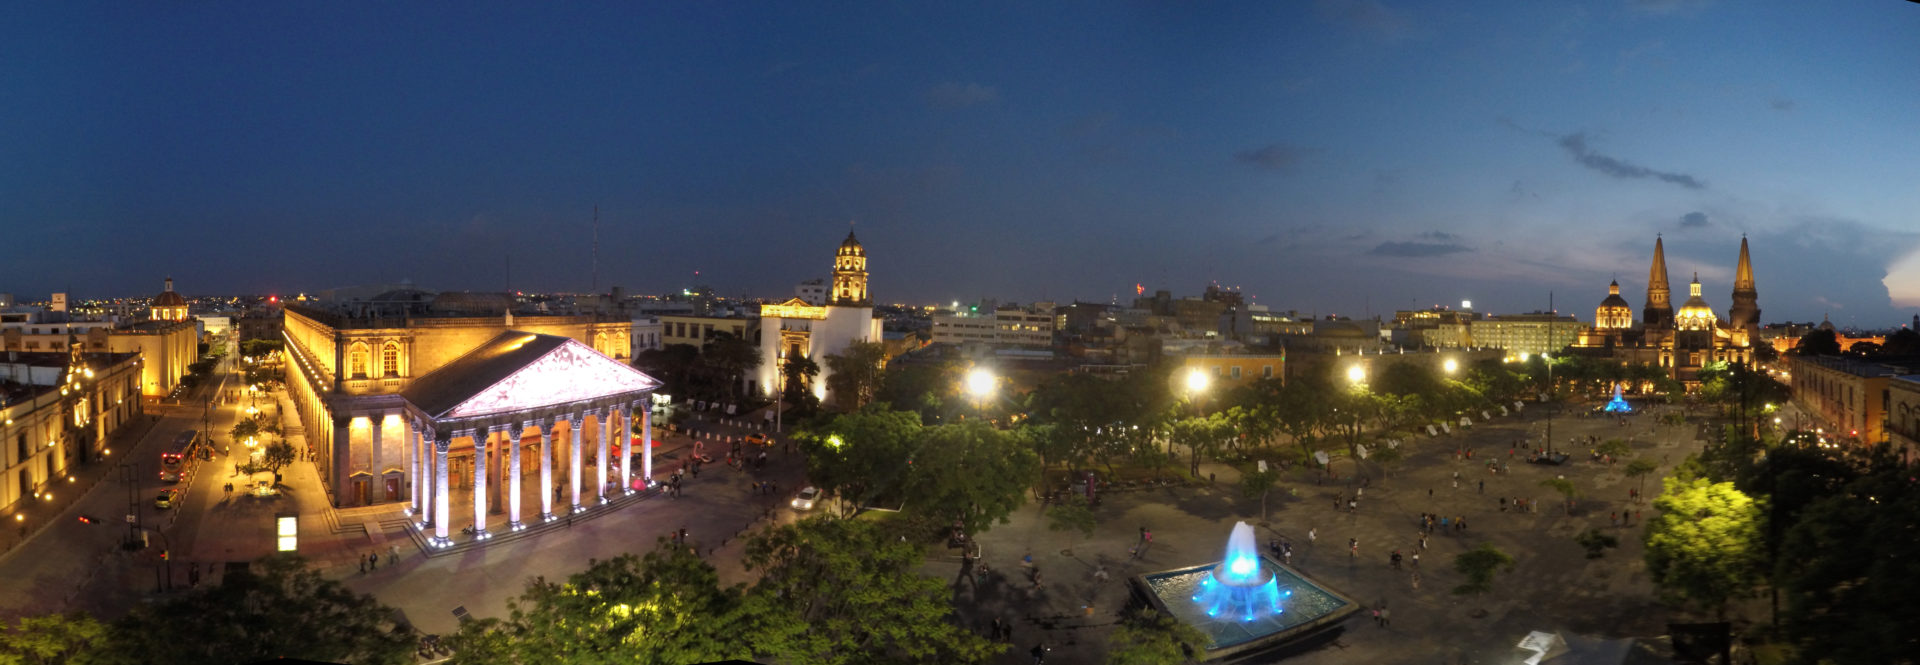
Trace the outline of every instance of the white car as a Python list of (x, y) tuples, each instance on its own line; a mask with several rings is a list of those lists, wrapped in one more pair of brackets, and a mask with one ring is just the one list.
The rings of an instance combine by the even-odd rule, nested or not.
[(807, 511), (813, 508), (820, 492), (817, 488), (809, 486), (802, 489), (791, 502), (791, 507), (799, 511)]

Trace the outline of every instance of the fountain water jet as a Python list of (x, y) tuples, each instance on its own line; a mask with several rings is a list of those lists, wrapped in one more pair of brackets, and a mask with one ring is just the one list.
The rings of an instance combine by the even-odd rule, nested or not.
[(1200, 580), (1198, 592), (1191, 597), (1192, 601), (1205, 608), (1208, 616), (1217, 618), (1222, 612), (1245, 621), (1283, 612), (1281, 599), (1291, 595), (1291, 591), (1281, 592), (1277, 576), (1263, 568), (1252, 527), (1244, 522), (1237, 522), (1229, 537), (1224, 558)]

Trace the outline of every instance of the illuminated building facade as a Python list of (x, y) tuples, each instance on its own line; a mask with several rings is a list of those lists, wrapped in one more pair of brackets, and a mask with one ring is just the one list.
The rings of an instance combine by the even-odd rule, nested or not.
[(184, 321), (188, 319), (188, 304), (184, 298), (173, 290), (173, 281), (170, 277), (166, 277), (164, 291), (156, 296), (152, 301), (150, 309), (150, 319), (158, 321)]
[(824, 358), (859, 342), (880, 343), (883, 339), (881, 319), (875, 318), (868, 288), (867, 255), (851, 231), (837, 249), (833, 267), (832, 286), (826, 306), (815, 306), (798, 297), (780, 303), (763, 305), (760, 314), (759, 345), (762, 361), (757, 370), (747, 378), (746, 390), (771, 397), (780, 392), (782, 368), (787, 359), (803, 356), (814, 361), (821, 370), (812, 383), (814, 396), (828, 402), (826, 386), (830, 371)]
[[(298, 303), (285, 306), (282, 331), (286, 342), (288, 391), (336, 507), (406, 502), (421, 510), (424, 475), (430, 472), (413, 448), (418, 439), (449, 426), (433, 424), (404, 394), (416, 381), (457, 364), (509, 333), (572, 341), (569, 358), (592, 352), (638, 376), (621, 359), (630, 351), (630, 318), (605, 314), (547, 315), (511, 313), (512, 299), (500, 294), (447, 293), (403, 307), (374, 311), (350, 305), (330, 308)], [(491, 498), (499, 498), (501, 466), (485, 464), (488, 457), (520, 458), (500, 451), (513, 448), (481, 446), (486, 454), (476, 456), (471, 435), (461, 447), (442, 452), (456, 487), (466, 478), (477, 478), (472, 486), (488, 492), (484, 476), (493, 476)], [(595, 401), (571, 410), (543, 407), (591, 435), (605, 438), (600, 423), (627, 416), (624, 411), (608, 414), (607, 407), (635, 402), (638, 398)], [(457, 420), (457, 428), (495, 427), (495, 434), (509, 431), (510, 422)], [(608, 456), (598, 455), (603, 468)]]
[(1738, 257), (1731, 309), (1725, 321), (1719, 318), (1704, 297), (1696, 274), (1689, 286), (1689, 296), (1677, 313), (1673, 308), (1662, 239), (1656, 239), (1642, 320), (1637, 327), (1621, 317), (1627, 303), (1619, 296), (1617, 282), (1609, 286), (1609, 295), (1596, 310), (1596, 325), (1579, 335), (1573, 346), (1576, 351), (1590, 356), (1609, 357), (1623, 363), (1656, 365), (1666, 370), (1671, 378), (1696, 387), (1700, 368), (1714, 362), (1751, 362), (1753, 346), (1759, 338), (1759, 309), (1747, 241), (1743, 237)]
[(1837, 437), (1853, 437), (1864, 443), (1876, 443), (1886, 439), (1890, 410), (1899, 413), (1891, 398), (1890, 388), (1897, 376), (1911, 373), (1912, 369), (1864, 359), (1832, 356), (1809, 356), (1796, 354), (1787, 356), (1794, 402), (1804, 412), (1820, 419)]
[(0, 503), (9, 515), (44, 493), (83, 491), (62, 481), (73, 466), (110, 456), (104, 444), (120, 427), (140, 415), (140, 355), (132, 353), (83, 353), (76, 343), (63, 352), (12, 352), (0, 361)]
[(1920, 375), (1909, 375), (1894, 377), (1889, 383), (1889, 395), (1885, 427), (1889, 441), (1907, 457), (1920, 451)]

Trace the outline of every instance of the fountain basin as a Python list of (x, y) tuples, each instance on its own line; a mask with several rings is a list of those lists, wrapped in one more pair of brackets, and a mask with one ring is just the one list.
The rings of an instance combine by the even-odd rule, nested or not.
[(1128, 579), (1136, 599), (1199, 630), (1211, 639), (1204, 660), (1218, 660), (1280, 648), (1308, 641), (1331, 630), (1361, 609), (1360, 603), (1332, 589), (1315, 582), (1298, 571), (1262, 555), (1254, 555), (1259, 562), (1260, 582), (1246, 589), (1260, 602), (1270, 593), (1279, 598), (1278, 612), (1245, 612), (1208, 601), (1224, 584), (1214, 577), (1225, 561), (1138, 575)]

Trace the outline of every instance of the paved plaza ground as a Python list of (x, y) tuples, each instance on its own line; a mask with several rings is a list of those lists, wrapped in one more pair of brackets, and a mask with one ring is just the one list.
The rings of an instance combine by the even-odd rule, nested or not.
[[(1294, 656), (1290, 663), (1503, 663), (1528, 630), (1545, 630), (1605, 637), (1660, 635), (1670, 616), (1657, 602), (1641, 561), (1640, 524), (1610, 527), (1609, 514), (1651, 508), (1629, 503), (1623, 462), (1609, 467), (1588, 461), (1586, 447), (1565, 445), (1575, 439), (1631, 438), (1635, 453), (1662, 463), (1646, 490), (1657, 494), (1659, 476), (1700, 446), (1696, 426), (1657, 426), (1654, 412), (1626, 418), (1555, 417), (1554, 437), (1574, 459), (1565, 467), (1526, 465), (1522, 449), (1503, 474), (1488, 473), (1486, 461), (1504, 461), (1516, 440), (1536, 445), (1545, 437), (1546, 414), (1535, 408), (1458, 433), (1408, 442), (1406, 459), (1381, 470), (1375, 467), (1353, 513), (1337, 501), (1355, 494), (1360, 470), (1349, 460), (1335, 461), (1336, 481), (1319, 471), (1289, 470), (1269, 497), (1270, 517), (1261, 524), (1259, 500), (1240, 497), (1233, 467), (1204, 462), (1198, 484), (1106, 493), (1095, 511), (1101, 526), (1091, 539), (1078, 538), (1047, 529), (1042, 506), (1032, 503), (978, 538), (995, 576), (984, 586), (961, 584), (953, 593), (962, 620), (985, 634), (992, 617), (1008, 618), (1015, 626), (1014, 646), (998, 662), (1023, 664), (1036, 641), (1052, 646), (1049, 663), (1103, 663), (1106, 640), (1127, 598), (1124, 577), (1218, 560), (1234, 521), (1256, 523), (1261, 541), (1277, 537), (1293, 544), (1297, 569), (1369, 605), (1384, 602), (1392, 609), (1392, 627), (1383, 629), (1361, 615), (1329, 646)], [(455, 631), (457, 607), (477, 616), (502, 616), (530, 577), (562, 578), (587, 566), (588, 560), (650, 550), (658, 537), (685, 527), (728, 582), (749, 581), (739, 562), (743, 534), (770, 523), (796, 519), (784, 500), (803, 483), (803, 460), (777, 445), (765, 470), (744, 471), (711, 464), (677, 499), (653, 492), (574, 520), (541, 526), (534, 533), (443, 556), (426, 557), (395, 506), (342, 510), (329, 509), (312, 463), (295, 463), (273, 496), (226, 495), (232, 461), (202, 462), (177, 521), (165, 523), (175, 549), (174, 582), (185, 587), (188, 567), (206, 565), (203, 582), (217, 581), (214, 564), (246, 560), (273, 550), (272, 517), (299, 515), (301, 552), (326, 574), (394, 606), (424, 632)], [(150, 553), (123, 553), (111, 545), (120, 531), (75, 528), (58, 527), (0, 558), (0, 571), (30, 593), (9, 594), (4, 612), (49, 611), (76, 605), (111, 617), (153, 593), (162, 567)], [(1488, 541), (1516, 558), (1515, 570), (1497, 576), (1493, 593), (1468, 599), (1448, 593), (1461, 579), (1450, 569), (1453, 555)], [(1421, 557), (1422, 584), (1415, 590), (1411, 578), (1422, 512), (1467, 518), (1468, 531), (1436, 530)], [(1588, 560), (1572, 537), (1589, 527), (1612, 531), (1622, 543), (1600, 560)], [(663, 478), (695, 441), (679, 432), (657, 441), (656, 471)], [(922, 569), (929, 577), (954, 581), (960, 559), (936, 544)], [(1560, 473), (1573, 481), (1583, 495), (1572, 515), (1540, 481)], [(126, 489), (111, 479), (86, 496), (102, 510), (124, 509)], [(199, 424), (200, 415), (182, 412), (137, 435), (149, 441)], [(1047, 585), (1030, 597), (1020, 559), (1030, 552)], [(705, 436), (739, 436), (749, 430), (723, 423), (694, 422), (690, 429)], [(360, 554), (398, 551), (398, 560), (362, 573)], [(1531, 499), (1538, 512), (1500, 511), (1499, 497)], [(1141, 558), (1128, 557), (1143, 525), (1155, 533)], [(779, 495), (755, 495), (750, 484), (778, 481)], [(1387, 561), (1395, 548), (1409, 557), (1398, 572)], [(216, 433), (230, 426), (236, 405), (229, 405)], [(1105, 565), (1112, 579), (1096, 583), (1092, 573)], [(1359, 557), (1348, 556), (1348, 538), (1359, 540)], [(1455, 458), (1462, 448), (1473, 449), (1473, 460)]]

